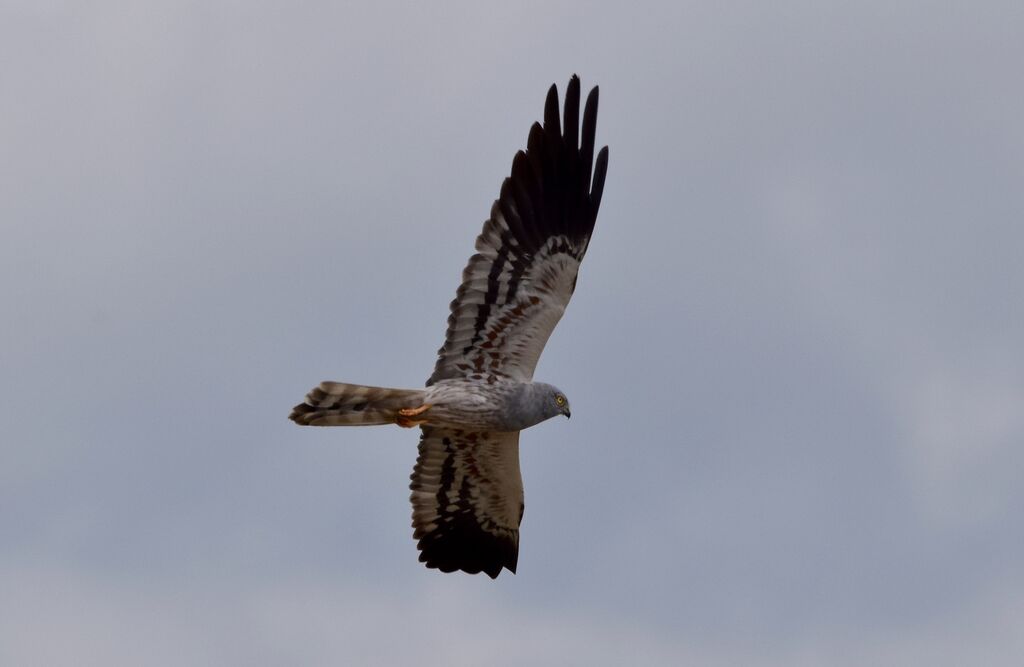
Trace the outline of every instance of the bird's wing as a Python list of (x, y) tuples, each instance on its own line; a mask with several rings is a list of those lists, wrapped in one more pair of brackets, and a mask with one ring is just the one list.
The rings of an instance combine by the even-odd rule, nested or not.
[(419, 559), (429, 567), (448, 572), (459, 570), (474, 574), (483, 571), (495, 579), (503, 567), (514, 573), (517, 565), (520, 523), (524, 507), (518, 450), (519, 433), (474, 432), (424, 426), (419, 447), (419, 455), (411, 477), (412, 524), (421, 554)]
[(587, 98), (582, 121), (582, 142), (579, 138), (580, 81), (573, 75), (566, 92), (563, 129), (560, 124), (557, 88), (553, 84), (547, 95), (543, 124), (532, 125), (526, 151), (519, 151), (514, 158), (510, 177), (506, 178), (476, 244), (477, 253), (471, 257), (463, 273), (463, 281), (451, 306), (446, 338), (428, 385), (443, 379), (468, 377), (483, 380), (497, 376), (523, 381), (530, 380), (544, 346), (565, 309), (574, 290), (579, 266), (587, 248), (600, 204), (607, 167), (607, 147), (600, 150), (595, 163), (593, 158), (599, 88), (594, 87)]

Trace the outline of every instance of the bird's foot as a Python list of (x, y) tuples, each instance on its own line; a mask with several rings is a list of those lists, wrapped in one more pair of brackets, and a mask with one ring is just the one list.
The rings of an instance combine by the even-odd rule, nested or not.
[(431, 404), (424, 404), (415, 408), (403, 408), (398, 410), (398, 415), (396, 422), (400, 427), (407, 428), (412, 428), (427, 423), (427, 419), (415, 419), (413, 418), (424, 413), (431, 407)]

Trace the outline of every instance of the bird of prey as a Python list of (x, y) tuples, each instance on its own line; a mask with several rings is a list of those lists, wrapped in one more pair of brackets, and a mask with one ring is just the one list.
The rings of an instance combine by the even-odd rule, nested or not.
[(525, 151), (518, 151), (476, 244), (450, 308), (446, 338), (425, 389), (395, 389), (323, 381), (291, 412), (290, 419), (300, 425), (333, 426), (396, 424), (421, 428), (418, 456), (411, 478), (412, 523), (422, 563), (445, 572), (485, 573), (495, 579), (504, 567), (515, 574), (518, 559), (519, 527), (525, 509), (519, 459), (519, 432), (557, 415), (570, 416), (569, 400), (556, 386), (532, 380), (542, 350), (575, 290), (578, 270), (591, 238), (605, 183), (608, 149), (602, 148), (594, 161), (598, 90), (595, 86), (587, 97), (580, 130), (580, 80), (574, 75), (567, 86), (562, 123), (556, 85), (548, 90), (542, 123), (532, 124)]

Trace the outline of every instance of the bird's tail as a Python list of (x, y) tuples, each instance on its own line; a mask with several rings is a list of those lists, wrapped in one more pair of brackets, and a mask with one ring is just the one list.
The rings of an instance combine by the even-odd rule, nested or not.
[(423, 403), (424, 390), (384, 388), (333, 382), (323, 382), (307, 394), (304, 402), (294, 407), (289, 418), (300, 425), (335, 426), (375, 425), (396, 423), (401, 409), (416, 408)]

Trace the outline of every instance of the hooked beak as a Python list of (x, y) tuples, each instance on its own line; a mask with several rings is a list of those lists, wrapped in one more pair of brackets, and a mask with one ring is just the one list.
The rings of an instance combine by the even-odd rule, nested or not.
[(563, 411), (564, 416), (565, 415), (567, 419), (571, 418), (571, 414), (570, 410), (566, 409), (564, 410)]

